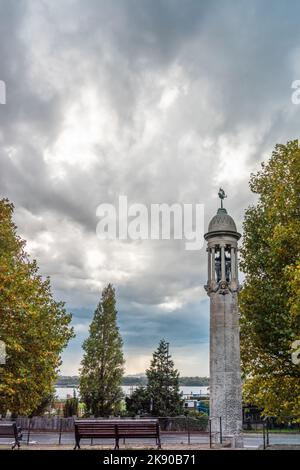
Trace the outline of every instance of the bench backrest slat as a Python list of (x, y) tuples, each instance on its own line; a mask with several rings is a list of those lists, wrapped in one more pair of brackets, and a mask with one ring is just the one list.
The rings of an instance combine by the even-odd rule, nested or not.
[(16, 436), (17, 434), (17, 427), (15, 422), (11, 422), (13, 423), (0, 423), (0, 436), (3, 437), (7, 437)]
[(112, 435), (117, 434), (123, 435), (122, 434), (138, 436), (139, 434), (148, 435), (156, 435), (159, 431), (158, 421), (154, 420), (76, 420), (74, 424), (75, 424), (75, 431), (80, 435), (93, 434), (97, 435), (106, 434)]

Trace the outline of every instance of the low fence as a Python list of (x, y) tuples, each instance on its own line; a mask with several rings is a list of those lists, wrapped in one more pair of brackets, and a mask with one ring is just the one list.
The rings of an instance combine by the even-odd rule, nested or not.
[[(172, 439), (177, 436), (188, 444), (194, 443), (209, 444), (211, 448), (217, 441), (215, 434), (211, 430), (210, 422), (208, 418), (197, 419), (193, 417), (185, 416), (177, 417), (149, 417), (149, 419), (158, 419), (162, 435), (168, 439)], [(56, 441), (56, 443), (61, 444), (62, 440), (71, 439), (70, 433), (74, 433), (74, 417), (64, 418), (58, 416), (48, 417), (37, 416), (29, 418), (30, 417), (19, 416), (16, 420), (17, 426), (22, 427), (24, 441), (30, 444), (32, 435), (47, 433), (54, 435), (48, 438), (51, 442)], [(124, 418), (119, 418), (113, 417), (114, 420)], [(140, 416), (132, 419), (140, 419)], [(141, 417), (143, 419), (147, 418)]]
[[(227, 441), (222, 432), (222, 420), (219, 418), (214, 418), (203, 420), (196, 419), (190, 416), (181, 416), (177, 417), (155, 417), (159, 420), (163, 443), (179, 442), (183, 444), (196, 444), (209, 445), (211, 448), (217, 445), (226, 445)], [(16, 421), (18, 426), (22, 427), (24, 443), (30, 444), (34, 440), (51, 444), (72, 443), (74, 438), (74, 417), (68, 418), (63, 418), (58, 416), (48, 417), (41, 417), (40, 416), (31, 418), (25, 417), (18, 417)], [(289, 422), (285, 423), (279, 423), (272, 419), (256, 422), (250, 431), (248, 425), (243, 436), (252, 449), (254, 444), (263, 449), (273, 446), (300, 446), (300, 434), (299, 423), (295, 422), (295, 418)], [(253, 442), (248, 442), (252, 436)], [(140, 419), (138, 417), (131, 419)]]
[(298, 415), (294, 416), (287, 417), (285, 421), (280, 421), (275, 418), (265, 418), (263, 426), (263, 448), (265, 449), (269, 447), (281, 447), (285, 448), (287, 447), (300, 450), (300, 416)]
[(176, 417), (155, 417), (153, 418), (158, 419), (161, 431), (172, 432), (185, 432), (189, 431), (194, 432), (192, 431), (199, 432), (208, 432), (208, 417), (205, 419), (202, 418), (198, 419), (193, 417), (187, 416), (180, 416)]
[[(22, 417), (17, 417), (16, 422), (22, 429), (26, 430), (30, 429), (34, 431), (41, 431), (54, 432), (59, 431), (66, 432), (70, 432), (74, 430), (74, 417), (64, 418), (58, 416), (46, 417), (39, 416), (30, 418), (20, 416)], [(198, 419), (192, 417), (180, 416), (178, 417), (151, 417), (151, 419), (158, 419), (162, 431), (171, 432), (200, 431), (208, 432), (208, 420)], [(115, 420), (119, 418), (113, 417), (111, 418)], [(140, 419), (138, 417), (131, 419)], [(124, 419), (130, 419), (129, 417)]]
[(243, 424), (244, 436), (248, 438), (252, 436), (254, 438), (260, 436), (260, 448), (265, 449), (269, 447), (281, 447), (286, 448), (287, 447), (300, 449), (300, 415), (287, 417), (283, 422), (274, 417), (269, 417), (264, 419), (252, 421), (247, 419)]
[(21, 427), (24, 430), (40, 431), (55, 432), (59, 431), (64, 432), (70, 432), (74, 431), (74, 417), (66, 418), (62, 418), (58, 416), (49, 417), (37, 416), (35, 417), (17, 417), (16, 421), (17, 425)]

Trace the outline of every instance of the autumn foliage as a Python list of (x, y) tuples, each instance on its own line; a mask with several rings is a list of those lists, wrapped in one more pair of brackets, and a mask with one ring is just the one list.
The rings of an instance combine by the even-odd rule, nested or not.
[(0, 338), (6, 345), (6, 363), (0, 366), (0, 415), (9, 411), (15, 414), (31, 415), (51, 394), (60, 362), (60, 354), (73, 334), (70, 326), (71, 316), (66, 311), (63, 303), (54, 300), (49, 279), (42, 279), (35, 261), (30, 259), (25, 250), (25, 241), (19, 237), (12, 219), (14, 206), (6, 199), (1, 199), (0, 204)]
[(292, 416), (300, 420), (300, 365), (292, 362), (292, 344), (300, 338), (300, 145), (296, 140), (283, 145), (277, 145), (270, 159), (257, 174), (252, 176), (250, 183), (251, 190), (258, 195), (257, 204), (248, 208), (245, 217), (241, 267), (246, 276), (244, 286), (240, 296), (241, 324), (241, 356), (245, 379), (244, 390), (244, 400), (262, 407), (266, 415), (277, 416), (282, 420)]

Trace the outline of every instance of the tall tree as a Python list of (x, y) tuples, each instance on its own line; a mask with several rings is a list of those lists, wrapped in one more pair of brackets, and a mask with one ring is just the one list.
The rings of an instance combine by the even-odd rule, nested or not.
[(0, 204), (0, 340), (4, 341), (7, 355), (5, 364), (0, 365), (0, 413), (4, 413), (8, 410), (15, 414), (31, 414), (34, 410), (39, 409), (53, 392), (53, 388), (60, 362), (60, 353), (74, 333), (70, 327), (71, 315), (67, 313), (62, 302), (56, 302), (53, 297), (49, 278), (44, 281), (39, 273), (36, 261), (31, 261), (25, 250), (25, 242), (17, 234), (17, 229), (12, 220), (14, 206), (6, 199), (1, 199)]
[(258, 197), (258, 202), (246, 211), (244, 226), (244, 239), (241, 251), (242, 257), (241, 267), (246, 276), (244, 286), (240, 296), (241, 324), (241, 353), (243, 369), (246, 380), (244, 388), (244, 399), (258, 405), (264, 409), (265, 414), (278, 416), (283, 419), (294, 414), (300, 416), (300, 366), (293, 363), (291, 359), (291, 349), (293, 341), (300, 338), (300, 156), (300, 149), (297, 139), (284, 145), (277, 145), (269, 161), (262, 165), (261, 171), (251, 177), (250, 188)]
[(76, 395), (75, 389), (74, 389), (72, 398), (67, 398), (67, 400), (65, 402), (63, 410), (64, 417), (68, 418), (66, 417), (78, 416), (79, 412), (79, 401), (77, 396)]
[(179, 372), (175, 369), (174, 364), (169, 353), (168, 343), (162, 338), (157, 349), (153, 354), (153, 358), (149, 368), (146, 372), (148, 381), (147, 386), (147, 390), (151, 404), (150, 408), (152, 415), (161, 416), (172, 416), (179, 415), (182, 411), (182, 398), (179, 389)]
[(125, 397), (126, 405), (126, 410), (129, 415), (147, 414), (151, 413), (152, 402), (147, 387), (139, 385), (130, 395)]
[(124, 369), (123, 370), (124, 362), (122, 350), (122, 341), (117, 324), (117, 316), (115, 295), (115, 291), (112, 285), (110, 283), (103, 291), (101, 300), (94, 314), (94, 317), (89, 329), (89, 337), (83, 343), (84, 354), (80, 376), (80, 394), (88, 412), (96, 416), (106, 416), (119, 412), (122, 395), (122, 391), (121, 386)]

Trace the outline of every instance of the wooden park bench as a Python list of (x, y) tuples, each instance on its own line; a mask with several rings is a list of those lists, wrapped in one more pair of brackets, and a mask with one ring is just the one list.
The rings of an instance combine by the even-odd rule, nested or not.
[(117, 422), (118, 441), (116, 441), (116, 449), (119, 449), (119, 439), (136, 438), (154, 438), (159, 449), (161, 448), (160, 433), (160, 429), (159, 425), (158, 420), (145, 420), (139, 419), (137, 420), (121, 420)]
[(20, 442), (22, 438), (21, 428), (17, 426), (15, 422), (6, 422), (4, 423), (0, 422), (0, 438), (13, 438), (15, 442), (12, 446), (13, 450), (16, 446), (20, 447)]
[(80, 439), (85, 438), (97, 438), (106, 439), (104, 438), (114, 439), (117, 443), (116, 438), (117, 432), (115, 422), (111, 420), (93, 420), (84, 419), (80, 420), (75, 420), (74, 424), (75, 428), (75, 445), (74, 450), (78, 447), (80, 450)]
[(75, 444), (74, 451), (76, 448), (80, 449), (80, 439), (84, 438), (113, 439), (115, 440), (115, 449), (119, 449), (119, 439), (138, 438), (154, 438), (159, 449), (161, 446), (159, 424), (157, 420), (88, 420), (82, 419), (84, 420), (75, 420), (74, 424), (75, 426)]

